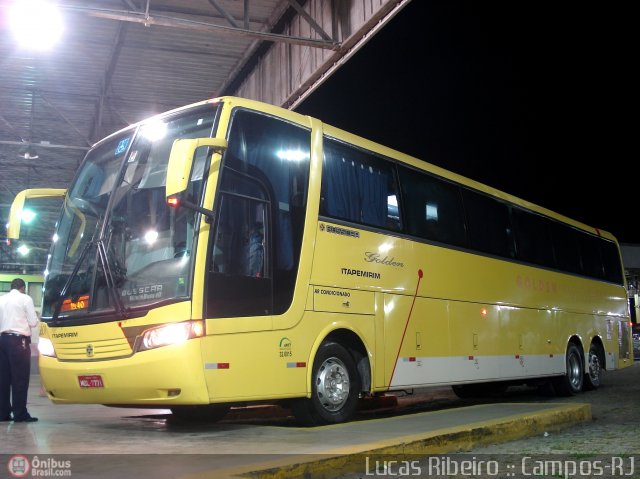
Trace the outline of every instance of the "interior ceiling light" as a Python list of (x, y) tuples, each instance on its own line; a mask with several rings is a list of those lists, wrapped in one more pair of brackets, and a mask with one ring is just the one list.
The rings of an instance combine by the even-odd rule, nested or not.
[(62, 17), (57, 6), (49, 2), (42, 0), (15, 0), (9, 11), (9, 25), (15, 37), (21, 46), (31, 49), (40, 50), (46, 50), (53, 46), (61, 36), (63, 29)]
[(18, 152), (18, 156), (26, 160), (32, 160), (37, 159), (40, 157), (39, 156), (32, 148), (28, 147), (26, 149), (22, 149)]

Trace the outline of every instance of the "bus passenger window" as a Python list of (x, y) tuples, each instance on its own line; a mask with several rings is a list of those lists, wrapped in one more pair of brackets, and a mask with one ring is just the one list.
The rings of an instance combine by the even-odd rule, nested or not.
[(578, 243), (579, 235), (577, 230), (561, 223), (553, 222), (552, 226), (553, 242), (554, 250), (558, 268), (564, 271), (572, 273), (581, 273), (582, 269), (580, 255), (580, 251)]
[(512, 212), (515, 223), (517, 250), (517, 256), (519, 260), (528, 262), (548, 267), (555, 267), (555, 263), (551, 233), (551, 221), (543, 216), (517, 208), (513, 208)]
[(320, 209), (321, 214), (335, 218), (385, 229), (400, 230), (401, 226), (397, 194), (397, 188), (393, 165), (389, 162), (355, 148), (346, 146), (330, 140), (325, 140), (325, 153), (322, 180), (322, 195)]
[(613, 241), (605, 240), (603, 239), (600, 245), (605, 273), (605, 280), (618, 284), (624, 284), (624, 277), (618, 247)]
[(582, 273), (587, 276), (599, 279), (604, 279), (605, 275), (603, 264), (600, 251), (600, 238), (581, 232), (579, 239), (579, 243), (581, 258)]
[(509, 210), (506, 204), (483, 194), (465, 188), (462, 189), (464, 206), (467, 217), (467, 224), (469, 229), (470, 247), (475, 250), (508, 258), (515, 258), (515, 251)]
[(407, 213), (407, 229), (410, 234), (430, 240), (453, 245), (466, 245), (466, 237), (464, 216), (458, 187), (441, 179), (406, 168), (400, 168), (400, 179), (403, 186), (403, 191)]

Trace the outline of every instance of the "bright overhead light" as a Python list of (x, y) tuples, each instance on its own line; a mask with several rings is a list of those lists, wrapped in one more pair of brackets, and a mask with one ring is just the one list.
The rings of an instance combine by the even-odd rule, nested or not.
[(30, 248), (23, 244), (18, 249), (17, 247), (17, 251), (20, 255), (25, 256), (30, 252)]
[(62, 33), (63, 29), (62, 17), (57, 7), (51, 3), (41, 0), (15, 0), (9, 12), (9, 25), (15, 37), (21, 46), (31, 49), (40, 50), (44, 50), (49, 49), (58, 40)]
[(144, 238), (146, 242), (150, 245), (154, 243), (157, 239), (159, 235), (157, 231), (153, 230), (152, 230), (145, 232)]
[(28, 209), (26, 209), (22, 211), (22, 213), (21, 218), (23, 223), (28, 224), (29, 224), (35, 219), (36, 215), (37, 214), (33, 211)]
[(275, 155), (280, 159), (293, 162), (297, 162), (309, 159), (309, 153), (301, 150), (278, 150)]
[(144, 137), (152, 142), (163, 139), (166, 135), (167, 131), (167, 124), (161, 121), (152, 121), (143, 126), (141, 133)]

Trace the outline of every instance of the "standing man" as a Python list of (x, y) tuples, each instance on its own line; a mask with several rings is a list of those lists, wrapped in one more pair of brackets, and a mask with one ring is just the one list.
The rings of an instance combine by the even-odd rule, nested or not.
[(25, 292), (25, 282), (19, 278), (15, 278), (11, 284), (11, 291), (0, 298), (0, 421), (29, 422), (34, 422), (39, 419), (30, 415), (27, 409), (27, 398), (30, 376), (31, 350), (31, 329), (37, 326), (39, 322), (34, 306), (33, 300)]

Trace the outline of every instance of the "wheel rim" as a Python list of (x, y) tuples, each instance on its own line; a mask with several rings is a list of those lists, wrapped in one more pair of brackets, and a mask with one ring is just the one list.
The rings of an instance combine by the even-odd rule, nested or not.
[(346, 366), (338, 358), (332, 357), (324, 361), (318, 370), (316, 377), (316, 384), (317, 396), (320, 402), (325, 409), (332, 412), (340, 410), (348, 400), (350, 387), (349, 375)]
[(581, 388), (582, 378), (582, 371), (579, 354), (574, 353), (569, 355), (567, 364), (568, 370), (569, 381), (571, 385), (574, 390), (578, 390)]
[(591, 354), (589, 362), (589, 376), (592, 383), (598, 383), (601, 371), (601, 365), (597, 354)]

